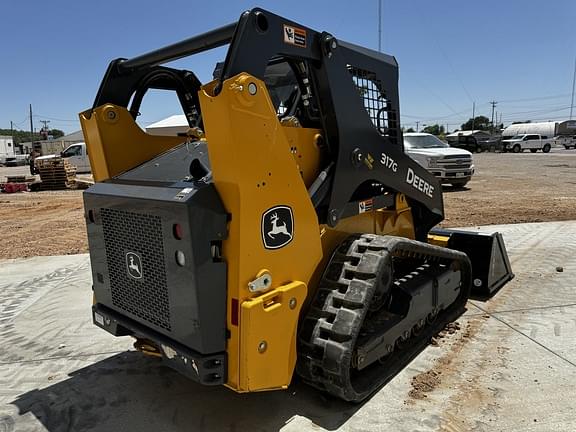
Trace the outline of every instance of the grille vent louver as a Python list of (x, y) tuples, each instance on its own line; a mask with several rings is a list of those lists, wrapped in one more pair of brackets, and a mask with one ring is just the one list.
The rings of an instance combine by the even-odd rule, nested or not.
[[(153, 215), (142, 214), (107, 208), (101, 208), (101, 215), (113, 305), (161, 328), (171, 332), (169, 299), (166, 276), (161, 218)], [(140, 255), (142, 268), (142, 279), (136, 279), (129, 276), (127, 269), (126, 255), (129, 251)]]

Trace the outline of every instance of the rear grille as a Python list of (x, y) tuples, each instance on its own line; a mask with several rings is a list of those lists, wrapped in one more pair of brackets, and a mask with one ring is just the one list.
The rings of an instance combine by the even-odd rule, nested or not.
[[(171, 331), (170, 318), (169, 298), (166, 279), (161, 219), (157, 216), (136, 213), (106, 208), (102, 208), (101, 213), (107, 262), (111, 287), (112, 301), (115, 306), (163, 329)], [(141, 278), (137, 279), (131, 276), (128, 271), (128, 256), (137, 255), (140, 259)]]

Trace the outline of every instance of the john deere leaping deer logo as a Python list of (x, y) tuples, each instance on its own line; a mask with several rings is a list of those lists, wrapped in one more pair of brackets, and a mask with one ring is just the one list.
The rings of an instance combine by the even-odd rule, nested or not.
[(279, 217), (278, 217), (277, 213), (273, 213), (271, 217), (272, 227), (271, 231), (267, 232), (267, 236), (271, 238), (271, 239), (275, 239), (278, 234), (283, 234), (287, 236), (291, 239), (292, 235), (289, 231), (288, 233), (286, 222), (281, 222), (281, 225), (278, 224)]
[(128, 275), (134, 279), (142, 279), (143, 274), (142, 267), (142, 261), (140, 257), (137, 253), (133, 252), (126, 252), (126, 261), (127, 271)]
[(276, 206), (266, 211), (262, 216), (262, 220), (261, 224), (262, 228), (262, 239), (266, 249), (278, 249), (283, 247), (292, 241), (294, 233), (294, 223), (292, 209), (287, 206)]

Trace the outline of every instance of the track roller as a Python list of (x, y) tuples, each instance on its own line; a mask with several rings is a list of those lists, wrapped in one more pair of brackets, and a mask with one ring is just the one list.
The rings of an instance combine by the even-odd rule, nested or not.
[(464, 253), (403, 238), (365, 234), (348, 237), (337, 249), (328, 263), (315, 296), (300, 328), (297, 373), (309, 384), (347, 401), (360, 402), (384, 385), (409, 363), (444, 326), (458, 317), (463, 311), (470, 292), (471, 278), (470, 260)]

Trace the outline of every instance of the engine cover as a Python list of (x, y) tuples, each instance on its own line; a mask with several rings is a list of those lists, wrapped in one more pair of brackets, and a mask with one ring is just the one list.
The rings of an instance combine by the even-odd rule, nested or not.
[[(208, 354), (226, 351), (226, 264), (219, 259), (220, 244), (226, 237), (227, 216), (213, 183), (192, 181), (187, 174), (192, 163), (198, 164), (198, 155), (181, 146), (117, 178), (94, 185), (84, 193), (85, 209), (96, 305), (102, 305), (198, 353)], [(171, 176), (155, 175), (153, 171), (169, 171)]]

